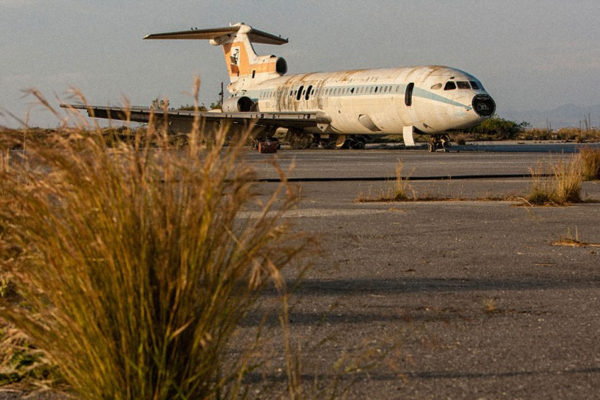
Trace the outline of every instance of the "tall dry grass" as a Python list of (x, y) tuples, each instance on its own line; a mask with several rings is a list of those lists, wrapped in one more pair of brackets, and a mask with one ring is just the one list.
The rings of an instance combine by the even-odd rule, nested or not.
[[(166, 128), (136, 134), (133, 145), (112, 137), (110, 148), (98, 129), (66, 129), (57, 134), (51, 134), (42, 142), (27, 143), (26, 161), (14, 163), (0, 175), (0, 224), (4, 233), (0, 244), (2, 269), (10, 271), (20, 301), (2, 302), (2, 314), (55, 364), (80, 399), (191, 399), (232, 398), (244, 393), (243, 377), (248, 365), (246, 356), (226, 361), (225, 352), (238, 323), (259, 299), (261, 289), (270, 284), (285, 290), (281, 269), (289, 265), (309, 242), (291, 233), (281, 215), (296, 203), (294, 192), (284, 183), (262, 203), (252, 192), (253, 171), (241, 159), (247, 132), (226, 144), (226, 130), (222, 129), (208, 137), (196, 121), (186, 149), (170, 147)], [(247, 209), (260, 209), (258, 217), (247, 218), (239, 213)], [(7, 257), (6, 248), (18, 249), (14, 256)], [(73, 115), (74, 120), (85, 121), (80, 115)]]
[(404, 163), (402, 161), (398, 161), (395, 166), (395, 179), (393, 180), (387, 181), (385, 187), (381, 189), (377, 195), (361, 192), (355, 200), (357, 202), (401, 202), (415, 200), (416, 198), (416, 192), (409, 182), (410, 174), (407, 176), (403, 176)]
[(581, 170), (581, 164), (576, 157), (571, 157), (566, 160), (559, 159), (555, 162), (547, 164), (541, 163), (536, 168), (531, 171), (532, 179), (532, 185), (529, 193), (526, 198), (529, 203), (537, 205), (551, 204), (558, 205), (581, 202), (581, 186), (583, 180)]
[(596, 180), (600, 179), (600, 149), (593, 149), (589, 147), (584, 147), (586, 148), (581, 149), (578, 155), (579, 161), (581, 165), (582, 173), (584, 180)]

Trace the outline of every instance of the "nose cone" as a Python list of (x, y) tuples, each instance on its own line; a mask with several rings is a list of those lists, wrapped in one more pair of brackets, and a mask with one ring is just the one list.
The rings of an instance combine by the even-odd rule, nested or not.
[(494, 114), (496, 107), (494, 100), (489, 95), (485, 94), (479, 94), (474, 97), (472, 101), (472, 105), (474, 110), (479, 116), (484, 117), (488, 117)]

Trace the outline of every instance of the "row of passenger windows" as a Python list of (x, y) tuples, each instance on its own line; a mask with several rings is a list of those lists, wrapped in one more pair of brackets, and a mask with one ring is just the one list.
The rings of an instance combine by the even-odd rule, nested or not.
[[(476, 90), (483, 89), (480, 84), (475, 81), (448, 81), (444, 86), (444, 90), (466, 89), (471, 89)], [(430, 87), (434, 90), (438, 90), (442, 88), (442, 83), (438, 83)]]
[(365, 94), (388, 93), (397, 93), (400, 91), (400, 87), (396, 85), (382, 86), (372, 86), (350, 87), (327, 88), (323, 88), (315, 90), (312, 85), (305, 89), (303, 86), (295, 90), (290, 90), (289, 96), (294, 97), (298, 100), (304, 99), (309, 100), (311, 96), (322, 94), (327, 95), (342, 95)]
[[(302, 99), (307, 100), (316, 95), (322, 94), (327, 95), (342, 95), (365, 94), (374, 94), (378, 93), (382, 94), (391, 93), (400, 93), (400, 86), (395, 85), (381, 86), (372, 86), (337, 88), (324, 88), (316, 89), (311, 85), (306, 88), (302, 86), (294, 90), (290, 90), (289, 95), (291, 97), (295, 97), (297, 101)], [(270, 90), (261, 92), (261, 98), (271, 98), (275, 96), (275, 91)]]

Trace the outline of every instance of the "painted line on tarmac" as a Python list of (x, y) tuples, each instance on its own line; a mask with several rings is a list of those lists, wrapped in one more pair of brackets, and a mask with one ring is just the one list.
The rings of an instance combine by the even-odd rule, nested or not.
[[(283, 217), (288, 218), (335, 217), (346, 216), (353, 216), (368, 215), (381, 214), (393, 212), (399, 210), (392, 210), (388, 208), (373, 208), (365, 209), (357, 208), (335, 209), (305, 208), (307, 209), (302, 209), (290, 210), (283, 213)], [(263, 213), (259, 211), (247, 211), (238, 213), (238, 216), (242, 218), (247, 218), (254, 219), (263, 217)], [(275, 211), (267, 213), (269, 217), (273, 216), (277, 213)]]

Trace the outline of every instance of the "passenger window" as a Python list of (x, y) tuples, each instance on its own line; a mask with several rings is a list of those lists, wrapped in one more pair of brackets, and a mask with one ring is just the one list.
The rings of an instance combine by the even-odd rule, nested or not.
[(469, 82), (465, 81), (458, 81), (457, 83), (458, 89), (470, 89), (470, 87)]
[(308, 100), (310, 96), (312, 89), (312, 85), (310, 85), (307, 89), (306, 91), (305, 100)]
[(445, 86), (444, 89), (445, 90), (452, 90), (456, 89), (456, 84), (454, 82), (450, 81), (448, 81)]
[(432, 86), (431, 85), (431, 89), (436, 90), (438, 90), (442, 88), (442, 83), (438, 83), (436, 84)]
[(299, 101), (302, 95), (302, 91), (304, 87), (303, 86), (299, 86), (301, 87), (299, 88), (297, 94), (296, 99)]
[(470, 82), (472, 89), (477, 90), (481, 89), (480, 88), (476, 81), (470, 81)]
[(378, 87), (375, 87), (374, 92), (377, 93), (378, 89)]

